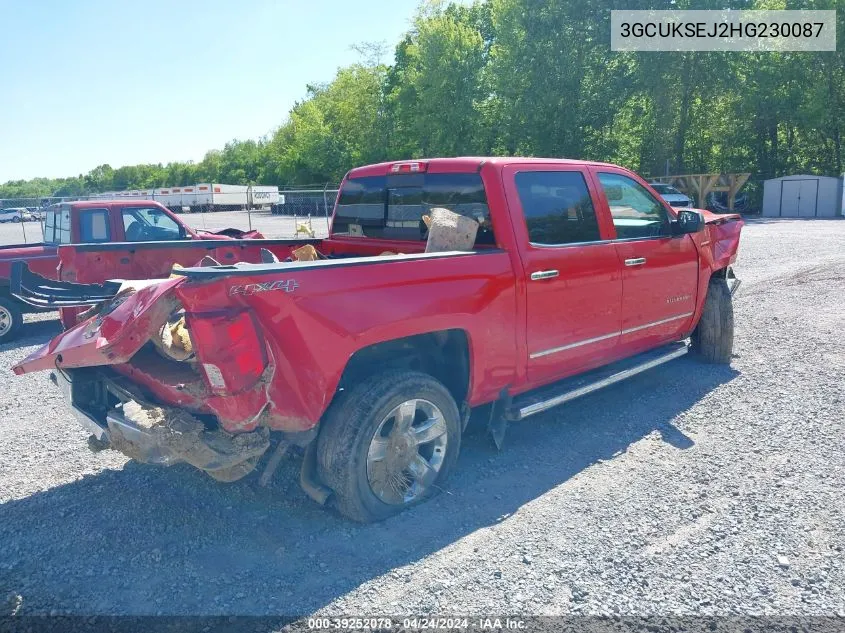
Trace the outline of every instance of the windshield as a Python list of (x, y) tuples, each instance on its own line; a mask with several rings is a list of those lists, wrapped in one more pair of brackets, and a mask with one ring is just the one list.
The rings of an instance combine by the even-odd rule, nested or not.
[(481, 225), (475, 243), (494, 244), (485, 191), (480, 175), (464, 173), (432, 174), (424, 173), (352, 178), (345, 181), (340, 191), (332, 228), (333, 235), (376, 238), (409, 241), (427, 240), (427, 228), (423, 218), (433, 208), (444, 207), (459, 214), (476, 219)]

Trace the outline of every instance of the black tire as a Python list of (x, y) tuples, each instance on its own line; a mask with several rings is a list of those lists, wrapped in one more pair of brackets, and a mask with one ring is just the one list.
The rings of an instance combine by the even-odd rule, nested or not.
[[(460, 415), (454, 399), (444, 385), (429, 375), (412, 371), (390, 371), (371, 377), (337, 396), (325, 417), (317, 441), (317, 469), (321, 481), (334, 491), (330, 501), (340, 513), (356, 522), (368, 523), (383, 520), (435, 494), (446, 480), (457, 459), (460, 448), (461, 431)], [(441, 465), (436, 477), (420, 496), (408, 502), (386, 503), (376, 495), (370, 485), (367, 473), (367, 457), (371, 442), (382, 421), (399, 405), (411, 399), (425, 400), (436, 406), (441, 412), (446, 425), (446, 446)]]
[(23, 317), (20, 308), (14, 300), (9, 297), (4, 296), (0, 296), (0, 344), (8, 342), (14, 339), (18, 334), (23, 322)]
[(721, 364), (729, 364), (731, 360), (734, 335), (734, 320), (732, 298), (726, 279), (716, 278), (710, 281), (704, 307), (700, 321), (692, 335), (692, 350), (706, 362)]

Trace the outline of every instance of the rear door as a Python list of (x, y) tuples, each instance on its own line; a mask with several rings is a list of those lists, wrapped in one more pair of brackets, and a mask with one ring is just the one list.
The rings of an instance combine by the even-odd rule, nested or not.
[(675, 340), (687, 330), (695, 309), (698, 279), (698, 253), (690, 235), (671, 236), (670, 223), (674, 216), (668, 205), (651, 194), (641, 181), (629, 172), (609, 166), (593, 168), (596, 183), (603, 193), (601, 202), (612, 219), (615, 236), (614, 245), (622, 271), (622, 317), (620, 351), (626, 356)]
[(609, 218), (601, 219), (593, 202), (595, 192), (585, 171), (579, 166), (556, 164), (507, 165), (503, 171), (508, 202), (513, 214), (513, 225), (527, 280), (527, 369), (529, 388), (606, 363), (615, 356), (621, 323), (622, 286), (618, 259), (611, 238)]

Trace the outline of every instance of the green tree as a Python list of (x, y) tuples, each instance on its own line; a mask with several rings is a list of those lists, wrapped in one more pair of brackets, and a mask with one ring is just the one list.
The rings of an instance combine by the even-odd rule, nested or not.
[(385, 159), (387, 155), (387, 140), (385, 116), (383, 110), (383, 90), (385, 71), (383, 66), (370, 67), (358, 64), (340, 70), (330, 84), (309, 86), (307, 98), (293, 107), (287, 122), (276, 131), (267, 147), (267, 164), (265, 172), (268, 181), (310, 183), (337, 182), (347, 170), (356, 165)]
[[(303, 97), (266, 139), (235, 140), (209, 152), (198, 162), (97, 167), (80, 177), (10, 181), (0, 186), (0, 198), (83, 194), (101, 191), (213, 182), (314, 185), (337, 181), (354, 165), (411, 157), (488, 154), (586, 158), (616, 162), (650, 175), (673, 173), (751, 171), (757, 179), (799, 172), (841, 175), (845, 126), (845, 53), (611, 53), (609, 9), (722, 8), (723, 0), (656, 0), (603, 0), (478, 0), (473, 4), (423, 0), (409, 30), (395, 48), (392, 63), (385, 65), (385, 45), (367, 42), (356, 47), (362, 62), (338, 70), (331, 82), (307, 86)], [(839, 8), (843, 0), (738, 0), (731, 5), (736, 9)], [(845, 11), (838, 11), (837, 41), (845, 41)]]
[(429, 2), (423, 5), (418, 13), (412, 30), (397, 48), (395, 65), (389, 71), (387, 81), (392, 124), (392, 153), (394, 157), (472, 154), (480, 151), (483, 141), (480, 103), (483, 99), (481, 73), (486, 63), (487, 49), (481, 29), (483, 18), (479, 9), (453, 5), (444, 8), (442, 3)]

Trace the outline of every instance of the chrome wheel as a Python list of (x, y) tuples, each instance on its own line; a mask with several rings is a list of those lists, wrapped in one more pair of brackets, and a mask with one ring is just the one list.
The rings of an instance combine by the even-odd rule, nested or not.
[(2, 337), (8, 333), (11, 329), (13, 325), (13, 318), (11, 312), (3, 306), (0, 306), (0, 337)]
[(370, 443), (367, 458), (367, 477), (371, 490), (382, 502), (392, 505), (406, 504), (421, 496), (432, 486), (440, 471), (446, 452), (448, 438), (447, 425), (441, 410), (431, 402), (421, 399), (412, 399), (404, 402), (392, 410), (382, 421), (377, 428)]

